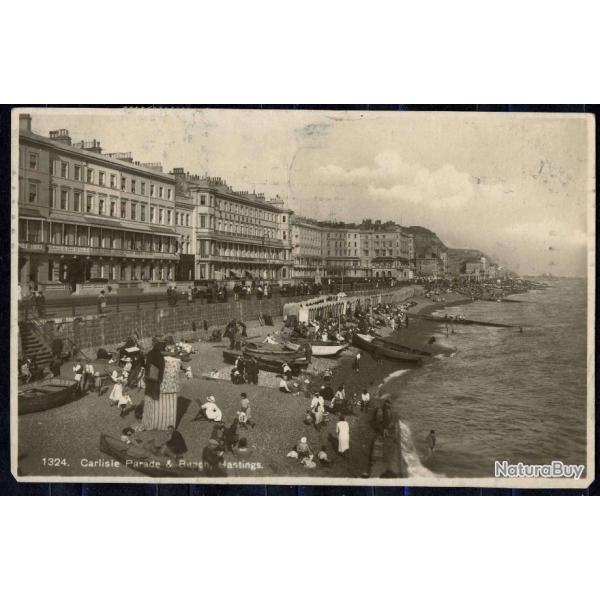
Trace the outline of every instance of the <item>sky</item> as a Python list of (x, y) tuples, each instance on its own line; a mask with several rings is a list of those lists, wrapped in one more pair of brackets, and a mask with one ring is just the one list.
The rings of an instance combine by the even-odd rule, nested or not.
[(533, 115), (509, 113), (334, 111), (171, 110), (31, 109), (33, 131), (46, 136), (51, 129), (67, 128), (74, 141), (97, 139), (105, 152), (132, 152), (134, 159), (143, 162), (162, 162), (166, 172), (180, 166), (191, 173), (223, 177), (234, 189), (263, 192), (268, 196), (280, 195), (296, 213), (316, 218), (359, 222), (364, 218), (393, 220), (404, 225), (419, 225), (432, 229), (450, 247), (479, 249), (520, 274), (551, 272), (556, 275), (586, 276), (589, 190), (594, 190), (592, 121), (581, 115)]

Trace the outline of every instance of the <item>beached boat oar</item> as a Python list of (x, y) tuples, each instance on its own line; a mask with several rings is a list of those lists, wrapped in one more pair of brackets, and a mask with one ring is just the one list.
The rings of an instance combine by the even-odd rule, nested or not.
[(422, 360), (424, 356), (418, 352), (410, 351), (402, 351), (388, 345), (381, 338), (372, 336), (367, 334), (355, 334), (353, 338), (353, 345), (358, 348), (371, 352), (377, 352), (382, 356), (393, 359), (414, 362), (418, 362)]
[(150, 450), (134, 444), (129, 444), (115, 437), (105, 434), (100, 435), (100, 451), (115, 458), (125, 466), (152, 477), (182, 477), (195, 478), (202, 477), (201, 460), (181, 459), (185, 461), (185, 465), (181, 465), (179, 459), (169, 458), (153, 454)]
[(43, 411), (55, 408), (64, 405), (73, 401), (80, 397), (79, 390), (79, 382), (71, 380), (58, 378), (53, 378), (28, 385), (25, 389), (18, 390), (18, 414), (20, 415)]

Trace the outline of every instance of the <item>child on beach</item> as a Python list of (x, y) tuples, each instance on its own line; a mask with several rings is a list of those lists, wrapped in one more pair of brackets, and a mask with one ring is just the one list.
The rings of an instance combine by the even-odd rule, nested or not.
[(123, 375), (114, 370), (111, 376), (111, 378), (114, 384), (109, 397), (109, 404), (112, 406), (118, 405), (123, 397), (123, 385), (124, 379)]

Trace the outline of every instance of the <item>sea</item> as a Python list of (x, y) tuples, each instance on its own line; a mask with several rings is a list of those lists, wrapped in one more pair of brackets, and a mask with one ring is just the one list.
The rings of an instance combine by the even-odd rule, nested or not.
[[(436, 335), (439, 341), (456, 349), (451, 356), (436, 357), (417, 370), (399, 370), (387, 376), (379, 389), (392, 395), (400, 416), (403, 452), (411, 476), (493, 477), (495, 461), (506, 461), (510, 463), (547, 464), (557, 460), (577, 465), (586, 463), (587, 391), (586, 379), (587, 333), (587, 281), (582, 279), (555, 279), (547, 282), (550, 287), (510, 296), (515, 302), (493, 302), (481, 301), (440, 310), (440, 315), (464, 314), (467, 319), (521, 325), (524, 330), (486, 327), (456, 324), (447, 337), (442, 325)], [(435, 431), (437, 446), (433, 456), (429, 456), (426, 439), (431, 429)]]

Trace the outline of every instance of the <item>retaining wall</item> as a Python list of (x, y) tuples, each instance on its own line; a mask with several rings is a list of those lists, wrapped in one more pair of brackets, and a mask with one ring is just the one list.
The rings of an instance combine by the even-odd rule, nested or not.
[[(291, 300), (289, 298), (275, 297), (261, 300), (253, 298), (245, 301), (210, 304), (196, 302), (191, 304), (181, 303), (174, 307), (140, 309), (139, 311), (114, 312), (101, 316), (93, 316), (47, 320), (43, 324), (46, 336), (50, 340), (55, 337), (70, 338), (77, 347), (85, 351), (94, 350), (100, 347), (109, 347), (120, 343), (135, 331), (142, 340), (158, 335), (172, 335), (177, 338), (190, 333), (195, 329), (200, 333), (206, 320), (208, 327), (222, 326), (233, 319), (249, 322), (258, 320), (259, 314), (278, 316), (283, 315), (283, 305)], [(381, 294), (383, 301), (402, 301), (423, 292), (419, 285), (395, 289), (373, 290), (359, 295)]]

